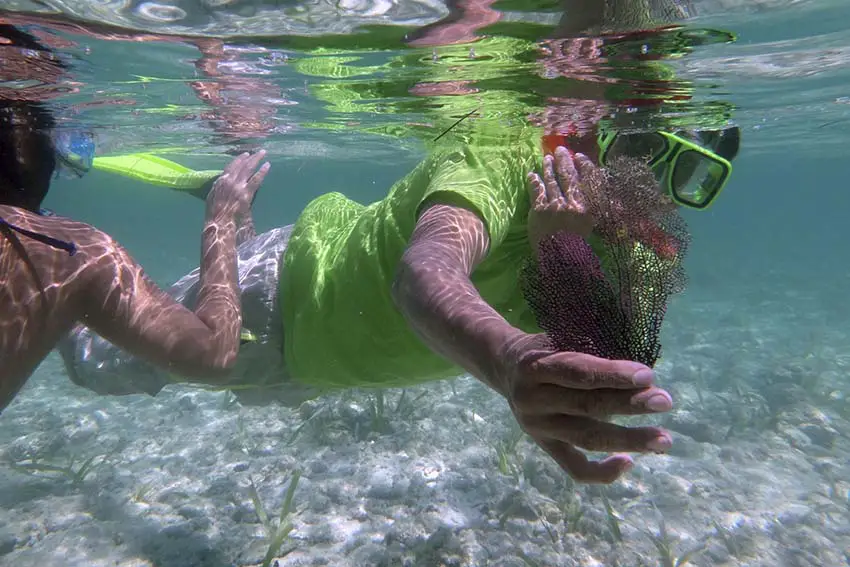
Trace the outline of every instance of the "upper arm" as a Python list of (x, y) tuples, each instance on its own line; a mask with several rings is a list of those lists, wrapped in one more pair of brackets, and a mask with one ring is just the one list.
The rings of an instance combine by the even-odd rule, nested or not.
[(514, 222), (520, 200), (526, 198), (523, 186), (517, 186), (514, 173), (527, 167), (524, 163), (514, 163), (516, 151), (507, 148), (487, 149), (466, 146), (431, 156), (433, 172), (429, 177), (419, 205), (415, 227), (409, 245), (409, 252), (414, 249), (427, 249), (444, 260), (461, 264), (468, 275), (484, 259), (490, 248), (499, 246)]
[(423, 276), (431, 267), (439, 271), (455, 270), (468, 277), (490, 252), (501, 244), (508, 234), (517, 224), (519, 217), (527, 218), (528, 199), (524, 184), (526, 173), (534, 168), (539, 148), (532, 142), (510, 146), (461, 147), (432, 155), (425, 165), (425, 170), (430, 172), (417, 212), (417, 219), (400, 267), (400, 274), (414, 270)]
[(434, 263), (435, 269), (452, 270), (459, 270), (469, 276), (474, 269), (486, 256), (490, 243), (487, 229), (484, 222), (476, 212), (464, 207), (435, 202), (426, 204), (418, 218), (404, 257), (404, 263), (408, 264), (425, 262)]
[(513, 222), (518, 192), (524, 193), (522, 186), (516, 187), (511, 175), (517, 167), (512, 161), (512, 150), (505, 148), (475, 148), (467, 146), (450, 151), (440, 152), (432, 157), (433, 172), (423, 193), (418, 213), (420, 221), (425, 210), (435, 204), (449, 205), (461, 212), (470, 212), (482, 223), (491, 247), (498, 246), (504, 238)]
[[(221, 373), (232, 364), (238, 352), (238, 344), (229, 347), (222, 345), (208, 325), (191, 311), (176, 301), (152, 281), (129, 253), (105, 235), (100, 252), (87, 268), (90, 272), (82, 293), (82, 321), (103, 337), (123, 349), (156, 365), (189, 378), (199, 376), (209, 377)], [(238, 327), (242, 322), (237, 320), (229, 323)]]

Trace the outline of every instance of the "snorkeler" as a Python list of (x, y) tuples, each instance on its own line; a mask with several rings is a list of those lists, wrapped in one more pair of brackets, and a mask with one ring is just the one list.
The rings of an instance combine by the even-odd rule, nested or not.
[[(499, 121), (497, 128), (459, 144), (449, 143), (436, 148), (380, 201), (366, 207), (334, 192), (311, 201), (294, 225), (251, 236), (239, 245), (239, 275), (243, 309), (243, 346), (226, 383), (244, 403), (278, 402), (293, 405), (324, 392), (355, 387), (402, 387), (469, 373), (505, 397), (521, 427), (577, 481), (612, 482), (633, 465), (630, 457), (622, 454), (591, 462), (579, 449), (612, 452), (666, 451), (672, 443), (668, 433), (657, 427), (622, 427), (604, 421), (610, 415), (661, 412), (671, 409), (671, 396), (653, 385), (653, 372), (646, 365), (548, 349), (523, 296), (519, 285), (520, 265), (532, 253), (530, 231), (539, 230), (537, 200), (529, 197), (542, 180), (527, 175), (541, 169), (541, 153), (555, 153), (542, 164), (548, 187), (563, 189), (577, 184), (570, 171), (588, 172), (597, 166), (556, 148), (571, 142), (546, 134), (545, 128), (525, 127), (516, 135)], [(673, 130), (629, 135), (606, 130), (592, 135), (594, 158), (604, 167), (618, 155), (646, 158), (659, 179), (659, 191), (680, 205), (700, 209), (712, 204), (726, 183), (736, 149), (736, 128), (700, 134)], [(184, 381), (178, 373), (162, 372), (81, 326), (59, 347), (73, 382), (102, 394), (158, 393), (166, 384)], [(190, 308), (197, 301), (198, 269), (173, 284), (168, 293)], [(575, 213), (564, 209), (555, 225), (570, 230)]]
[[(397, 387), (457, 376), (463, 369), (504, 395), (522, 426), (577, 480), (612, 481), (630, 465), (625, 455), (592, 464), (570, 446), (609, 451), (666, 450), (670, 438), (658, 428), (624, 428), (593, 419), (599, 416), (669, 410), (672, 401), (664, 391), (653, 387), (651, 369), (633, 362), (604, 360), (577, 353), (554, 353), (538, 347), (542, 340), (524, 302), (518, 284), (520, 262), (530, 252), (528, 231), (540, 232), (540, 224), (528, 224), (533, 203), (527, 197), (525, 175), (537, 169), (539, 146), (495, 154), (468, 149), (432, 156), (394, 186), (386, 198), (365, 208), (335, 192), (313, 200), (294, 225), (274, 229), (244, 241), (238, 248), (245, 337), (236, 366), (225, 381), (244, 404), (276, 401), (291, 406), (330, 390), (357, 387)], [(728, 159), (682, 135), (661, 132), (631, 135), (613, 134), (600, 137), (602, 164), (619, 155), (643, 156), (652, 150), (652, 164), (665, 194), (682, 207), (705, 208), (715, 200), (732, 170)], [(98, 336), (94, 330), (81, 326), (59, 347), (73, 382), (103, 394), (157, 393), (166, 384), (183, 381), (180, 375), (159, 370)], [(199, 273), (197, 269), (174, 284), (168, 292), (190, 308), (197, 300)], [(547, 157), (546, 178), (552, 178), (552, 169), (568, 170), (569, 154), (557, 149), (554, 163)], [(733, 149), (736, 130), (716, 134), (716, 148)], [(596, 167), (577, 157), (583, 170)], [(561, 174), (561, 188), (572, 181)], [(533, 176), (531, 188), (541, 182)]]
[[(202, 238), (201, 275), (197, 305), (192, 312), (161, 291), (118, 243), (94, 227), (57, 216), (42, 214), (41, 206), (57, 167), (81, 175), (90, 167), (92, 146), (90, 137), (58, 132), (53, 115), (42, 103), (19, 100), (0, 102), (0, 336), (0, 411), (8, 405), (43, 359), (77, 322), (83, 322), (127, 350), (163, 368), (182, 373), (187, 379), (201, 376), (207, 381), (227, 375), (239, 351), (241, 313), (236, 273), (236, 228), (240, 217), (249, 216), (254, 196), (270, 165), (259, 166), (265, 152), (236, 157), (209, 190)], [(34, 38), (10, 26), (0, 25), (0, 50), (27, 49), (48, 53)], [(51, 59), (44, 55), (39, 55), (39, 62)], [(6, 62), (13, 58), (0, 55)]]

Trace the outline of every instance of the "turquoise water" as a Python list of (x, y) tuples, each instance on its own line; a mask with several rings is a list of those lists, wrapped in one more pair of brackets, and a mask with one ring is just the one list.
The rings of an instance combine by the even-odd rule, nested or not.
[[(358, 392), (325, 398), (300, 409), (242, 407), (225, 396), (176, 386), (155, 397), (102, 398), (69, 384), (57, 356), (48, 359), (0, 421), (0, 565), (259, 566), (269, 542), (248, 487), (252, 478), (272, 517), (279, 511), (293, 470), (302, 470), (281, 565), (667, 566), (694, 548), (687, 565), (847, 566), (850, 555), (848, 364), (848, 256), (846, 131), (850, 121), (850, 4), (841, 1), (747, 2), (707, 0), (691, 6), (690, 30), (720, 29), (737, 34), (737, 41), (690, 45), (682, 57), (662, 59), (692, 91), (692, 101), (664, 112), (695, 124), (708, 109), (723, 104), (742, 131), (742, 145), (729, 186), (709, 212), (685, 213), (693, 234), (687, 292), (673, 301), (665, 327), (659, 379), (674, 396), (674, 412), (648, 420), (672, 429), (676, 447), (670, 456), (641, 456), (634, 471), (607, 489), (571, 485), (534, 443), (514, 435), (512, 418), (503, 401), (469, 377), (386, 395), (386, 424), (370, 418), (377, 394)], [(168, 36), (139, 41), (92, 37), (90, 22), (75, 31), (43, 19), (39, 28), (65, 41), (56, 49), (71, 60), (74, 91), (51, 101), (70, 128), (86, 124), (98, 135), (100, 155), (155, 149), (195, 168), (221, 168), (237, 148), (263, 146), (273, 166), (254, 206), (259, 231), (293, 222), (311, 198), (338, 190), (363, 203), (377, 200), (425, 155), (427, 140), (443, 131), (428, 105), (446, 101), (413, 96), (401, 86), (455, 64), (462, 75), (479, 73), (471, 62), (433, 58), (432, 48), (406, 49), (398, 38), (446, 14), (441, 3), (314, 3), (302, 7), (230, 2), (182, 3), (178, 9), (156, 9), (149, 3), (59, 3), (51, 6), (69, 16), (112, 23), (155, 34), (226, 34), (230, 51), (216, 78), (197, 68), (199, 48)], [(197, 266), (203, 205), (189, 196), (94, 171), (81, 180), (58, 180), (44, 206), (107, 231), (132, 252), (154, 279), (165, 286)], [(294, 63), (316, 47), (350, 46), (372, 47), (356, 65), (380, 66), (416, 52), (411, 64), (347, 79), (307, 76)], [(378, 81), (391, 95), (343, 113), (317, 97), (317, 86), (340, 83), (360, 90)], [(12, 466), (34, 456), (60, 464), (72, 454), (80, 461), (111, 451), (81, 483), (60, 474), (29, 475)], [(488, 82), (534, 98), (547, 90), (514, 60)], [(430, 123), (425, 136), (383, 136), (361, 130), (415, 122)], [(200, 100), (190, 83), (201, 80), (226, 86), (226, 97), (218, 108)], [(259, 109), (255, 131), (228, 132), (223, 114), (245, 119), (245, 109)], [(506, 20), (552, 23), (552, 13), (513, 13)], [(543, 28), (520, 23), (502, 30), (535, 39)], [(496, 103), (481, 110), (483, 119), (506, 120)], [(43, 4), (3, 3), (2, 7), (47, 12)], [(576, 85), (595, 83), (591, 76), (580, 76)], [(635, 112), (635, 126), (652, 117)]]

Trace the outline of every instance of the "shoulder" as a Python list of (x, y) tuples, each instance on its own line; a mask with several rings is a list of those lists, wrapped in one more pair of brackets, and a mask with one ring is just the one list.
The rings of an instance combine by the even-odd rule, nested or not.
[[(72, 244), (96, 242), (104, 244), (111, 243), (112, 239), (105, 233), (88, 224), (57, 215), (40, 215), (17, 207), (0, 206), (0, 217), (8, 224), (19, 229)], [(20, 232), (12, 230), (16, 234), (21, 237), (21, 242), (28, 251), (48, 246), (37, 239), (27, 238)]]
[(46, 217), (37, 216), (28, 220), (31, 230), (74, 245), (75, 251), (73, 257), (80, 261), (90, 261), (95, 258), (105, 258), (115, 253), (125, 253), (117, 241), (109, 234), (89, 224), (60, 216), (52, 216)]
[[(57, 216), (42, 216), (23, 210), (0, 206), (0, 217), (16, 229), (6, 228), (0, 236), (0, 256), (3, 260), (1, 277), (6, 281), (20, 286), (21, 293), (39, 295), (52, 302), (58, 302), (67, 307), (73, 306), (75, 310), (84, 309), (92, 298), (104, 301), (115, 292), (126, 288), (126, 282), (136, 282), (143, 273), (127, 252), (109, 235), (88, 224)], [(60, 243), (73, 245), (74, 254), (61, 247)]]
[(510, 139), (495, 140), (485, 139), (477, 143), (466, 143), (433, 150), (426, 160), (432, 167), (443, 167), (460, 166), (466, 168), (478, 169), (500, 175), (508, 174), (516, 170), (523, 170), (529, 167), (533, 167), (536, 162), (542, 159), (542, 148), (539, 137), (523, 136)]
[(0, 207), (0, 215), (7, 223), (25, 231), (73, 246), (74, 254), (60, 247), (52, 246), (41, 239), (30, 237), (21, 232), (12, 230), (8, 234), (15, 238), (14, 246), (22, 256), (25, 261), (35, 267), (43, 266), (54, 279), (63, 278), (82, 280), (90, 280), (94, 268), (112, 267), (118, 264), (134, 264), (131, 258), (116, 240), (106, 233), (89, 224), (57, 215), (43, 216), (25, 210), (9, 207)]

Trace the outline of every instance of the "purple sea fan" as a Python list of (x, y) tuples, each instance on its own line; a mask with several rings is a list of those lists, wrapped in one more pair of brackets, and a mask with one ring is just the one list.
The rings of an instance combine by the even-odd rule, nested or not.
[(523, 291), (540, 327), (545, 331), (555, 350), (581, 352), (605, 358), (634, 360), (652, 367), (661, 355), (660, 333), (670, 295), (682, 291), (687, 283), (683, 262), (690, 241), (686, 224), (667, 198), (660, 194), (654, 176), (644, 164), (635, 160), (621, 159), (583, 181), (585, 205), (597, 222), (590, 243), (580, 236), (562, 231), (539, 242), (536, 258), (524, 265), (522, 277)]

